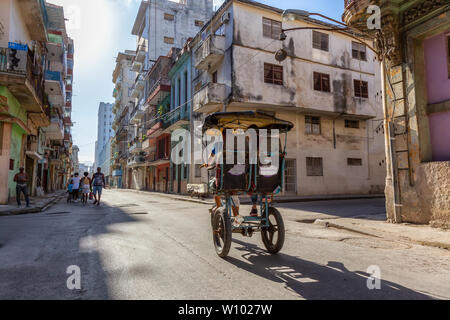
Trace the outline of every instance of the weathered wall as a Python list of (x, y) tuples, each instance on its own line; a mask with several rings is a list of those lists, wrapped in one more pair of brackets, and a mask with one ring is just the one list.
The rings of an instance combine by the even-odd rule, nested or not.
[(432, 163), (425, 163), (420, 166), (418, 172), (418, 179), (419, 183), (417, 187), (419, 198), (419, 205), (421, 209), (421, 216), (425, 217), (429, 220), (431, 225), (435, 227), (450, 228), (450, 162), (434, 162)]
[(0, 36), (0, 47), (8, 47), (8, 42), (19, 42), (29, 44), (31, 39), (23, 18), (19, 5), (17, 0), (2, 0), (0, 3), (0, 22), (2, 23), (4, 30), (3, 29), (4, 34)]
[[(213, 13), (213, 5), (212, 0), (204, 0), (188, 1), (187, 4), (180, 4), (172, 1), (164, 0), (150, 0), (151, 3), (147, 10), (146, 16), (149, 23), (145, 31), (148, 32), (144, 37), (149, 40), (149, 59), (156, 60), (159, 56), (166, 55), (173, 47), (182, 48), (188, 38), (193, 37), (201, 30), (201, 27), (195, 25), (195, 20), (199, 20), (205, 23), (209, 20)], [(174, 20), (170, 21), (164, 19), (164, 12), (175, 16)], [(174, 44), (169, 44), (164, 42), (164, 37), (169, 37), (174, 38)]]
[[(376, 100), (380, 87), (378, 74), (379, 64), (374, 61), (374, 54), (367, 48), (367, 61), (362, 61), (351, 58), (352, 38), (336, 33), (329, 33), (329, 52), (312, 48), (312, 30), (303, 30), (287, 33), (288, 38), (284, 42), (263, 37), (262, 18), (265, 17), (280, 21), (279, 14), (269, 12), (239, 4), (234, 4), (234, 32), (235, 38), (233, 52), (233, 67), (236, 78), (236, 82), (233, 87), (235, 99), (247, 102), (266, 103), (284, 106), (293, 106), (327, 112), (353, 114), (375, 117), (380, 106)], [(274, 52), (283, 47), (289, 54), (289, 58), (282, 63), (284, 74), (284, 86), (264, 83), (264, 63), (279, 64), (275, 59)], [(313, 90), (313, 72), (326, 73), (330, 75), (331, 93), (321, 92)], [(355, 79), (367, 81), (369, 86), (369, 99), (354, 98), (353, 80)], [(315, 26), (309, 23), (296, 21), (283, 23), (283, 28)], [(248, 25), (248, 21), (256, 22)]]

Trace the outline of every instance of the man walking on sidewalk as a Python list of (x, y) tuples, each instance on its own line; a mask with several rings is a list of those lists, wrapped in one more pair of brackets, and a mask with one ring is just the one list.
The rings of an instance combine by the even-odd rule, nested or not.
[(16, 182), (16, 198), (18, 206), (19, 208), (21, 205), (21, 193), (23, 192), (25, 197), (27, 209), (28, 208), (30, 207), (30, 203), (28, 193), (28, 188), (27, 184), (28, 180), (28, 176), (23, 167), (22, 166), (19, 170), (19, 174), (18, 172), (14, 177), (14, 182)]
[[(93, 204), (99, 206), (100, 206), (100, 202), (102, 193), (102, 189), (104, 188), (106, 184), (104, 175), (101, 171), (101, 167), (97, 167), (97, 171), (93, 176), (91, 182), (91, 187), (93, 183), (93, 191), (95, 200)], [(97, 197), (97, 193), (98, 195), (98, 200)]]

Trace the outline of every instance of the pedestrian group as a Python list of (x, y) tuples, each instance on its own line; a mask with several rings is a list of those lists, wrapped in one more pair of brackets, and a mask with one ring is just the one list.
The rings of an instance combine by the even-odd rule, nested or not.
[(81, 202), (84, 204), (88, 204), (88, 200), (94, 200), (93, 205), (100, 206), (101, 197), (103, 189), (106, 185), (105, 178), (104, 174), (101, 172), (101, 168), (99, 167), (94, 175), (90, 179), (88, 171), (84, 173), (83, 177), (80, 177), (79, 173), (75, 173), (71, 178), (68, 185), (67, 190), (68, 196), (67, 201), (68, 203), (77, 202), (79, 198), (81, 192)]

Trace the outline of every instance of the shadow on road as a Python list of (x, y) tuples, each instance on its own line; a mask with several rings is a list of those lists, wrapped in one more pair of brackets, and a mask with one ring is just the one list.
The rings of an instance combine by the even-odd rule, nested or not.
[[(107, 229), (112, 225), (138, 221), (120, 209), (111, 207), (104, 203), (99, 208), (92, 205), (83, 206), (79, 203), (67, 205), (64, 199), (46, 212), (40, 214), (8, 217), (0, 217), (0, 242), (2, 246), (0, 253), (0, 299), (8, 300), (25, 299), (110, 299), (111, 295), (107, 285), (110, 274), (103, 269), (104, 263), (96, 245), (98, 237), (112, 232)], [(68, 290), (67, 281), (70, 275), (67, 271), (68, 266), (79, 266), (81, 273), (81, 290)]]
[(331, 261), (325, 266), (310, 262), (297, 257), (281, 253), (277, 255), (270, 255), (255, 245), (249, 244), (239, 240), (232, 241), (240, 247), (234, 248), (243, 252), (242, 256), (247, 262), (228, 256), (227, 261), (240, 268), (261, 277), (284, 285), (286, 289), (291, 290), (298, 294), (305, 299), (320, 300), (336, 299), (337, 300), (344, 300), (395, 299), (422, 300), (431, 299), (431, 297), (391, 282), (382, 280), (381, 285), (381, 290), (369, 290), (367, 287), (367, 279), (370, 275), (361, 271), (351, 272), (340, 262)]

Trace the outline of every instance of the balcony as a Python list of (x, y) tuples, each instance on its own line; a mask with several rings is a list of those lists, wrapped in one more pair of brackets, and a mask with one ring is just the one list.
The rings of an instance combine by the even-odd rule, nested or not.
[(225, 37), (216, 35), (210, 35), (201, 45), (195, 52), (195, 68), (200, 69), (207, 70), (223, 59), (225, 50)]
[(174, 110), (166, 114), (162, 117), (164, 121), (164, 128), (166, 128), (163, 132), (170, 133), (175, 130), (189, 125), (189, 121), (190, 117), (189, 115), (189, 111), (184, 108), (180, 107), (179, 107)]
[(68, 127), (74, 126), (73, 125), (73, 124), (71, 120), (71, 117), (64, 117), (63, 120), (65, 126)]
[(136, 141), (138, 142), (133, 142), (129, 149), (130, 154), (138, 154), (143, 151), (142, 144), (142, 142)]
[(148, 76), (149, 82), (149, 95), (146, 99), (146, 104), (155, 106), (159, 104), (169, 94), (171, 89), (170, 84), (170, 80), (168, 74), (171, 68), (171, 61), (168, 57), (160, 56), (149, 72)]
[(115, 88), (119, 91), (121, 89), (123, 80), (122, 76), (119, 76), (116, 80), (115, 84)]
[(46, 137), (52, 140), (63, 140), (64, 138), (64, 129), (63, 120), (56, 115), (52, 115), (51, 120), (50, 126), (43, 128), (44, 132), (46, 133)]
[[(62, 80), (61, 72), (57, 71), (51, 71), (47, 70), (46, 72), (45, 70), (45, 93), (49, 95), (58, 95), (62, 96), (63, 94), (64, 88), (64, 84)], [(63, 102), (60, 103), (63, 104)]]
[(72, 135), (69, 133), (64, 133), (64, 141), (68, 141), (68, 142), (72, 141)]
[[(45, 73), (45, 91), (48, 96), (51, 104), (56, 104), (65, 105), (65, 87), (62, 78), (61, 72), (55, 71), (49, 71), (48, 69)], [(49, 98), (52, 96), (54, 96), (53, 98)]]
[(209, 83), (198, 91), (194, 96), (194, 102), (193, 111), (201, 113), (208, 113), (219, 110), (222, 105), (225, 98), (225, 85), (216, 83)]
[(136, 60), (134, 60), (132, 64), (131, 71), (139, 73), (141, 72), (143, 67), (143, 63)]
[(115, 97), (116, 98), (115, 102), (120, 104), (122, 97), (122, 90), (119, 90)]
[(136, 155), (138, 156), (133, 156), (129, 158), (128, 157), (127, 164), (130, 167), (139, 166), (145, 163), (145, 158), (144, 156)]
[(41, 67), (33, 62), (34, 61), (30, 51), (13, 50), (8, 48), (0, 48), (0, 85), (7, 87), (11, 93), (15, 96), (25, 110), (35, 113), (44, 113), (43, 105), (43, 99), (44, 93), (42, 79), (43, 81), (43, 75)]
[(131, 97), (134, 98), (138, 98), (139, 96), (143, 91), (145, 87), (145, 81), (139, 76), (133, 85), (131, 91)]
[(135, 56), (134, 60), (139, 62), (144, 63), (146, 55), (147, 55), (147, 50), (148, 46), (147, 45), (148, 41), (146, 39), (142, 38), (139, 41), (136, 52), (136, 56)]
[(130, 123), (134, 124), (138, 124), (141, 121), (145, 114), (144, 111), (143, 111), (138, 108), (132, 113), (130, 121)]
[(48, 59), (53, 62), (62, 62), (63, 60), (63, 56), (65, 52), (65, 47), (62, 35), (60, 34), (52, 33), (48, 33), (47, 52), (48, 50)]
[(342, 19), (346, 24), (356, 27), (360, 26), (364, 29), (368, 28), (367, 27), (367, 20), (368, 16), (367, 10), (368, 6), (372, 4), (377, 1), (371, 0), (344, 0), (344, 5), (345, 7)]

